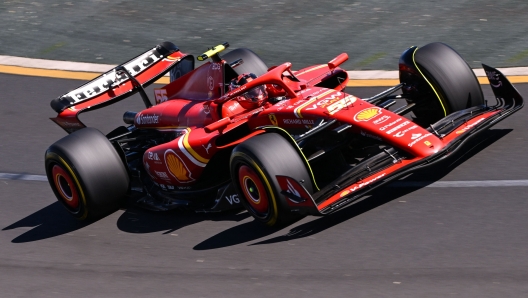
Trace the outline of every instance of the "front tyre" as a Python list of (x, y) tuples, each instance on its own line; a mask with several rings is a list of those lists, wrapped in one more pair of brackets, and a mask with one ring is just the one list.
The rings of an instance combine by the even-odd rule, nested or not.
[(291, 144), (279, 134), (273, 133), (266, 133), (252, 138), (236, 146), (233, 151), (230, 162), (232, 181), (239, 194), (242, 203), (251, 215), (259, 221), (269, 226), (281, 226), (292, 222), (302, 217), (290, 211), (285, 196), (281, 194), (281, 189), (275, 176), (280, 175), (288, 176), (302, 182), (308, 192), (313, 193), (312, 181), (304, 162), (299, 154)]
[(91, 220), (100, 218), (118, 210), (128, 190), (129, 182), (129, 176), (121, 159), (112, 145), (102, 133), (92, 128), (84, 128), (61, 139), (49, 147), (45, 155), (45, 165), (47, 177), (51, 187), (57, 198), (71, 215), (80, 220)]
[(480, 85), (474, 73), (465, 60), (453, 49), (445, 44), (437, 42), (428, 44), (420, 48), (413, 47), (404, 52), (400, 60), (400, 81), (405, 84), (404, 93), (409, 94), (416, 106), (413, 111), (417, 118), (416, 122), (424, 126), (434, 123), (452, 113), (483, 104), (484, 99)]

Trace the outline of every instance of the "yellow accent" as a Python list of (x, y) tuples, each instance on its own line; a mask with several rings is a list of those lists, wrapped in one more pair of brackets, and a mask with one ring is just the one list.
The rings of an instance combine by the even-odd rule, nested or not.
[[(66, 79), (85, 80), (85, 81), (92, 80), (101, 75), (101, 73), (54, 70), (14, 66), (0, 65), (0, 73), (19, 75)], [(365, 80), (349, 80), (346, 87), (391, 87), (399, 84), (401, 82), (397, 79), (369, 79)], [(506, 76), (511, 83), (528, 83), (528, 76)], [(166, 85), (170, 83), (170, 77), (163, 77), (154, 82), (156, 84)], [(479, 84), (488, 85), (489, 83), (487, 77), (478, 77)]]
[(251, 161), (252, 166), (259, 172), (260, 176), (265, 183), (268, 189), (269, 195), (270, 193), (273, 209), (272, 218), (265, 224), (272, 227), (277, 221), (278, 217), (278, 212), (276, 199), (272, 188), (270, 182), (269, 182), (261, 168), (256, 164), (252, 158), (245, 154), (241, 152), (238, 152), (234, 154), (236, 155), (244, 155), (247, 160)]
[(317, 96), (310, 99), (306, 102), (298, 107), (294, 109), (294, 113), (296, 114), (298, 118), (303, 118), (301, 112), (302, 109), (319, 99), (327, 95), (332, 92), (337, 91), (333, 89), (330, 89)]
[(209, 159), (207, 159), (201, 156), (193, 150), (188, 141), (188, 135), (190, 134), (191, 130), (192, 129), (188, 128), (188, 133), (186, 133), (183, 137), (183, 144), (186, 150), (197, 160), (202, 163), (207, 164), (209, 161)]
[(416, 49), (413, 53), (412, 59), (413, 57), (413, 62), (417, 70), (419, 71), (422, 76), (430, 86), (432, 88), (440, 103), (444, 112), (444, 116), (447, 116), (447, 112), (445, 108), (441, 98), (434, 87), (433, 86), (421, 71), (415, 61), (415, 54), (418, 48), (416, 48)]
[(220, 52), (226, 49), (226, 47), (222, 44), (221, 44), (214, 47), (203, 54), (197, 57), (197, 58), (199, 61), (203, 61)]
[(311, 68), (299, 73), (294, 73), (295, 76), (299, 76), (312, 71), (325, 67), (327, 67), (327, 65), (325, 64), (324, 64), (314, 67)]
[(170, 83), (170, 78), (168, 77), (161, 77), (161, 78), (154, 82), (154, 84), (159, 84), (166, 85)]
[(50, 153), (53, 155), (58, 158), (61, 162), (67, 169), (69, 173), (70, 173), (74, 180), (80, 193), (83, 204), (85, 210), (84, 214), (78, 219), (82, 220), (86, 219), (88, 215), (88, 205), (87, 207), (85, 196), (79, 181), (71, 168), (60, 156), (55, 153)]

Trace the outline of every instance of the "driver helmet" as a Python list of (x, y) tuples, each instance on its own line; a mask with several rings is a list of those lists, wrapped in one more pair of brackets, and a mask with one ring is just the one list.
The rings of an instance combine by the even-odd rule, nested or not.
[[(260, 106), (267, 99), (268, 95), (265, 86), (261, 85), (253, 88), (239, 96), (237, 100), (241, 106), (247, 109), (256, 108)], [(229, 87), (229, 91), (234, 90), (251, 81), (257, 78), (256, 74), (250, 73), (244, 73), (235, 78), (230, 82)]]

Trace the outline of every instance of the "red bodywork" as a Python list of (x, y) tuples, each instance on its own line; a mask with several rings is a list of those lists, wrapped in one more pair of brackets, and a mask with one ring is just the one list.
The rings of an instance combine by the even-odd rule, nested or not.
[[(178, 136), (169, 142), (149, 148), (143, 156), (143, 165), (155, 183), (165, 190), (188, 190), (199, 180), (205, 168), (218, 151), (236, 145), (251, 137), (265, 132), (261, 127), (276, 126), (290, 132), (300, 132), (309, 130), (321, 119), (335, 119), (340, 123), (351, 124), (353, 131), (366, 137), (382, 141), (408, 153), (409, 158), (395, 161), (394, 165), (347, 186), (317, 205), (297, 182), (292, 181), (293, 186), (306, 201), (291, 204), (313, 209), (311, 213), (318, 214), (343, 198), (352, 195), (368, 186), (384, 179), (416, 162), (432, 156), (446, 148), (460, 136), (469, 133), (482, 122), (496, 115), (499, 110), (482, 114), (461, 125), (449, 134), (441, 138), (429, 130), (423, 128), (406, 118), (344, 92), (348, 79), (346, 72), (337, 67), (349, 58), (346, 54), (341, 54), (327, 64), (318, 65), (291, 72), (291, 64), (287, 63), (271, 68), (267, 73), (233, 91), (227, 92), (226, 62), (208, 62), (165, 86), (155, 90), (156, 104), (136, 114), (133, 125), (138, 129), (153, 129), (178, 132)], [(85, 126), (76, 118), (80, 112), (108, 102), (132, 90), (134, 84), (128, 80), (89, 100), (74, 104), (60, 112), (53, 120), (70, 133)], [(238, 103), (237, 97), (260, 84), (278, 91), (287, 98), (274, 104), (267, 102), (256, 109), (246, 110)], [(159, 58), (146, 69), (134, 77), (142, 84), (171, 68), (187, 55), (178, 51), (166, 57)], [(239, 138), (217, 141), (236, 129), (246, 124), (250, 132)], [(342, 80), (330, 88), (317, 86), (322, 82), (339, 74)], [(288, 177), (278, 176), (279, 184), (287, 190)]]

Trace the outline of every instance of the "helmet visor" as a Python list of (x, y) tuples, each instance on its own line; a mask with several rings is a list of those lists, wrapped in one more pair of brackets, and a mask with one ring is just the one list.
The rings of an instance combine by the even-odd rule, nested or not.
[(259, 102), (265, 99), (266, 95), (266, 92), (264, 86), (258, 86), (254, 88), (243, 94), (243, 96), (246, 100), (254, 102)]

